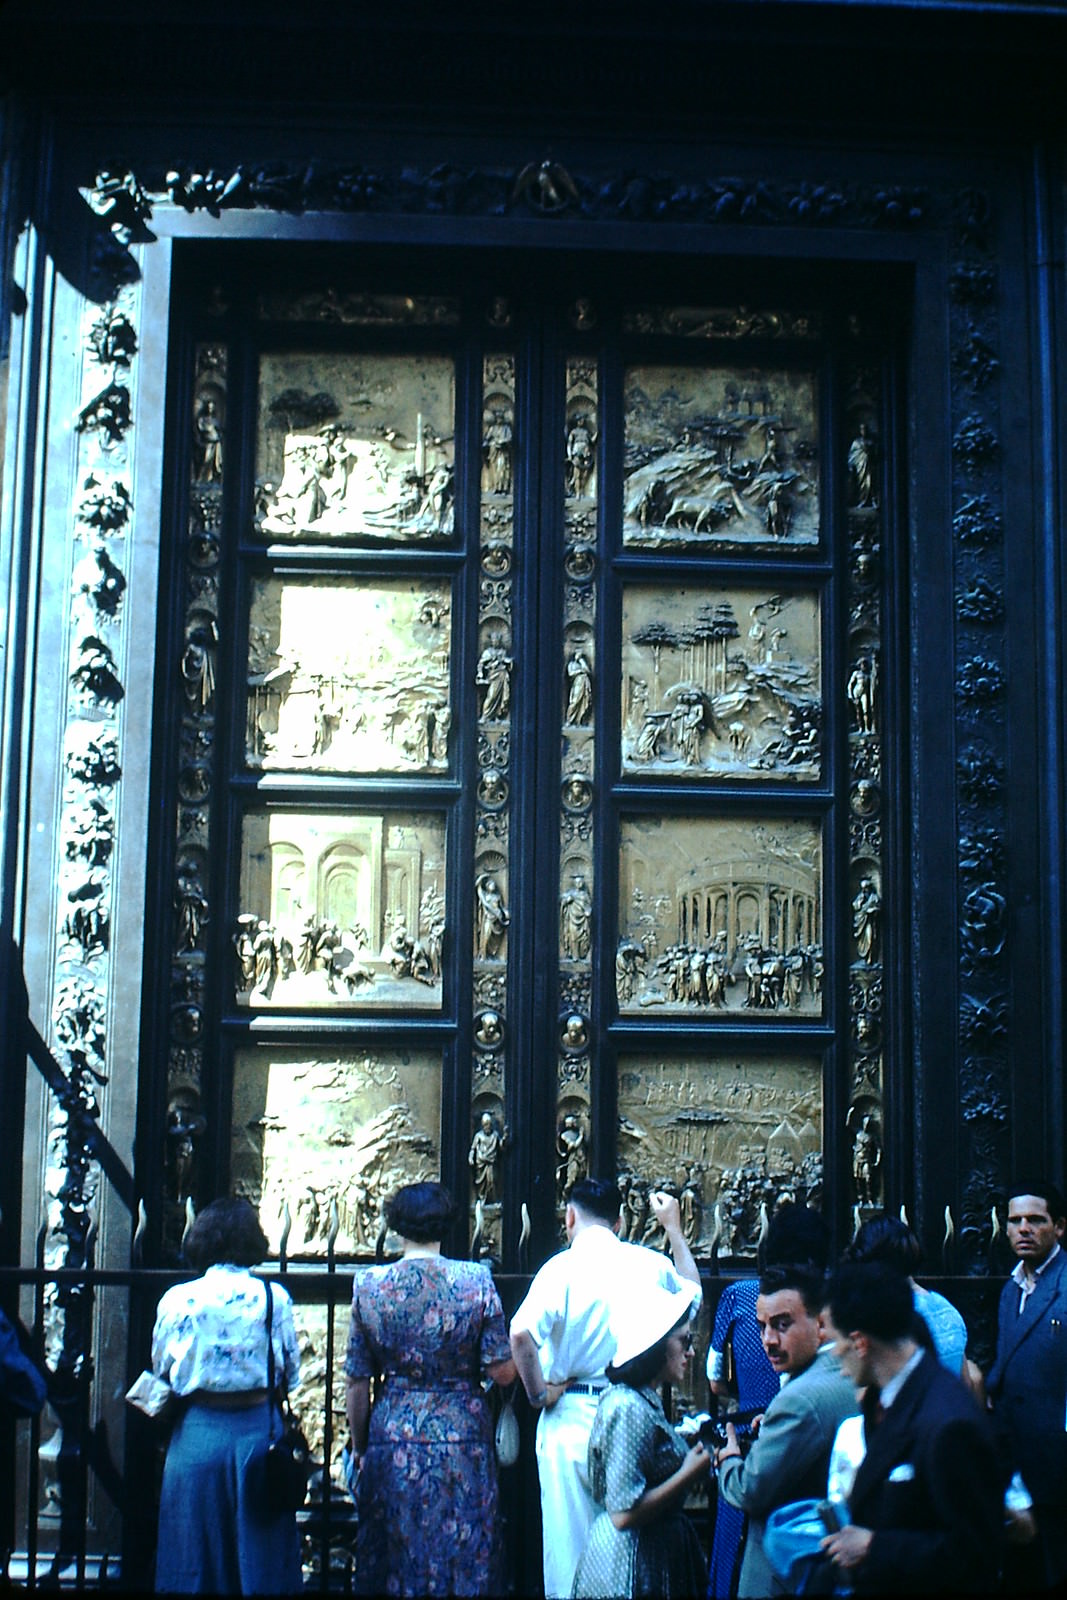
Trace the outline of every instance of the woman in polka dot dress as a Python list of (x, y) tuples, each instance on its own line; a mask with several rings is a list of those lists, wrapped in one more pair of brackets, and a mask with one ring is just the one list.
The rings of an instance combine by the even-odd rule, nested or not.
[(707, 1570), (696, 1533), (683, 1508), (687, 1493), (709, 1469), (710, 1458), (702, 1443), (689, 1447), (667, 1419), (658, 1391), (665, 1384), (682, 1384), (692, 1353), (690, 1312), (697, 1290), (687, 1284), (681, 1293), (658, 1288), (630, 1307), (626, 1325), (618, 1330), (615, 1362), (607, 1369), (611, 1385), (601, 1397), (589, 1444), (590, 1489), (602, 1510), (594, 1522), (576, 1572), (573, 1595), (581, 1600), (599, 1597), (659, 1597), (664, 1600), (704, 1596)]

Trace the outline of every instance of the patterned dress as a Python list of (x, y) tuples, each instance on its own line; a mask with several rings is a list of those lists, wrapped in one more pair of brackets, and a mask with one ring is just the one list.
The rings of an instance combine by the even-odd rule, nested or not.
[(360, 1593), (416, 1596), (493, 1594), (501, 1591), (496, 1465), (490, 1415), (481, 1380), (489, 1365), (511, 1357), (501, 1304), (488, 1267), (439, 1257), (414, 1257), (356, 1274), (345, 1372), (354, 1379), (380, 1375), (384, 1380), (371, 1413), (368, 1444), (359, 1481), (356, 1580)]
[[(736, 1280), (725, 1288), (718, 1302), (711, 1342), (711, 1353), (722, 1356), (729, 1344), (732, 1350), (738, 1409), (742, 1411), (764, 1410), (780, 1391), (780, 1382), (763, 1349), (755, 1314), (758, 1278)], [(736, 1593), (736, 1582), (747, 1521), (746, 1514), (719, 1497), (716, 1504), (714, 1535), (711, 1554), (708, 1591), (709, 1600), (727, 1600)], [(709, 1356), (709, 1378), (712, 1363)]]
[(589, 1470), (591, 1493), (603, 1509), (593, 1523), (575, 1575), (573, 1595), (581, 1600), (597, 1600), (601, 1597), (658, 1597), (662, 1600), (704, 1596), (706, 1568), (695, 1530), (678, 1501), (654, 1520), (637, 1528), (617, 1530), (609, 1514), (631, 1509), (647, 1491), (675, 1474), (689, 1448), (667, 1419), (660, 1398), (653, 1388), (636, 1389), (617, 1383), (601, 1396), (589, 1444)]

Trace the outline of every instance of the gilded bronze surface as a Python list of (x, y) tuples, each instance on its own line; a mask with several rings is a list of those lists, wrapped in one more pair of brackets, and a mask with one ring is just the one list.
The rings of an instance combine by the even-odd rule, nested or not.
[(261, 356), (256, 469), (256, 530), (266, 540), (327, 539), (420, 542), (448, 539), (453, 527), (455, 394), (454, 363), (445, 356), (286, 353)]
[(363, 814), (272, 810), (252, 811), (244, 817), (241, 839), (240, 910), (233, 936), (236, 999), (241, 1006), (265, 1007), (402, 1005), (427, 1009), (440, 1006), (442, 958), (445, 929), (445, 823), (440, 815)]
[(649, 1192), (663, 1188), (679, 1196), (684, 1234), (697, 1256), (752, 1257), (755, 1253), (763, 1206), (770, 1213), (781, 1200), (818, 1201), (822, 1175), (822, 1069), (819, 1057), (744, 1054), (717, 1057), (624, 1057), (619, 1060), (617, 1165), (623, 1192), (624, 1238), (662, 1247), (663, 1235), (650, 1214)]
[(452, 715), (450, 703), (451, 591), (448, 583), (292, 579), (255, 577), (251, 581), (246, 748), (247, 762), (254, 767), (358, 772), (445, 771)]
[(625, 374), (623, 540), (629, 546), (653, 549), (725, 544), (781, 546), (815, 543), (819, 535), (817, 382), (811, 372), (723, 367), (634, 366)]
[(234, 1065), (231, 1155), (233, 1189), (256, 1203), (273, 1252), (279, 1249), (288, 1220), (288, 1253), (324, 1255), (332, 1228), (337, 1225), (335, 1248), (339, 1253), (372, 1254), (382, 1226), (382, 1204), (402, 1184), (440, 1177), (441, 1058), (438, 1054), (413, 1050), (381, 1050), (313, 1055), (299, 1049), (252, 1047), (238, 1052)]
[(822, 1010), (822, 850), (819, 828), (813, 821), (785, 819), (737, 821), (652, 816), (624, 819), (621, 830), (619, 915), (620, 924), (616, 958), (616, 989), (620, 1011), (637, 1013), (658, 1007), (668, 1012), (750, 1013), (765, 1021), (771, 1015), (819, 1015)]
[(763, 780), (770, 776), (799, 779), (819, 777), (822, 711), (819, 597), (813, 592), (781, 594), (765, 588), (673, 588), (628, 584), (622, 595), (622, 760), (624, 772), (702, 777), (707, 774)]

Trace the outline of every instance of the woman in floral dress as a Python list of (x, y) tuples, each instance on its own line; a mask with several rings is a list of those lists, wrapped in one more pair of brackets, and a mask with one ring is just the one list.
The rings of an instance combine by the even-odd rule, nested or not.
[[(454, 1215), (453, 1202), (440, 1184), (420, 1183), (401, 1188), (386, 1205), (386, 1223), (404, 1242), (399, 1261), (359, 1272), (355, 1280), (346, 1364), (346, 1405), (359, 1474), (356, 1582), (361, 1593), (418, 1596), (495, 1594), (501, 1590), (496, 1468), (492, 1425), (482, 1379), (510, 1384), (515, 1374), (501, 1304), (488, 1267), (442, 1257), (439, 1244)], [(378, 1378), (376, 1401), (370, 1405), (370, 1378)]]
[(689, 1447), (667, 1419), (658, 1391), (665, 1384), (681, 1385), (692, 1355), (690, 1312), (696, 1289), (688, 1284), (683, 1291), (649, 1290), (630, 1309), (626, 1326), (619, 1329), (615, 1361), (607, 1370), (611, 1386), (602, 1394), (590, 1438), (588, 1462), (591, 1491), (602, 1510), (594, 1521), (576, 1571), (572, 1594), (579, 1600), (637, 1600), (637, 1596), (671, 1600), (704, 1596), (707, 1572), (696, 1531), (684, 1511), (685, 1496), (710, 1469), (710, 1456), (701, 1442)]

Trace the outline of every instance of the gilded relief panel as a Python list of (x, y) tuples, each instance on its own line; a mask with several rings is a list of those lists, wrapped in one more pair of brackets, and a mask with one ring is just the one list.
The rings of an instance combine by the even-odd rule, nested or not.
[(402, 1184), (440, 1177), (441, 1054), (390, 1049), (311, 1055), (297, 1049), (259, 1047), (238, 1051), (234, 1065), (231, 1167), (234, 1191), (256, 1203), (273, 1254), (285, 1243), (290, 1254), (325, 1254), (332, 1231), (338, 1253), (372, 1255), (382, 1227), (383, 1201)]
[(408, 582), (342, 580), (310, 581), (270, 576), (251, 579), (245, 757), (250, 766), (265, 769), (355, 772), (447, 771), (450, 716), (451, 585), (424, 579)]
[(260, 359), (256, 471), (255, 528), (268, 541), (307, 539), (420, 542), (447, 540), (453, 529), (455, 379), (453, 359), (444, 356), (292, 352), (263, 354)]
[(716, 1058), (622, 1057), (618, 1069), (618, 1168), (624, 1199), (623, 1236), (635, 1242), (662, 1244), (662, 1237), (649, 1209), (649, 1192), (663, 1188), (679, 1196), (684, 1232), (696, 1256), (755, 1257), (763, 1207), (769, 1214), (784, 1198), (819, 1204), (822, 1178), (822, 1065), (819, 1057), (746, 1054)]
[(799, 819), (696, 819), (648, 816), (623, 819), (620, 843), (619, 939), (616, 956), (616, 992), (621, 1013), (639, 1014), (657, 1007), (668, 1013), (758, 1013), (760, 1021), (772, 1016), (817, 1016), (822, 1014), (822, 846), (818, 823)]
[(666, 588), (630, 584), (624, 589), (622, 613), (622, 761), (624, 773), (701, 777), (817, 779), (821, 770), (822, 676), (819, 600), (814, 592), (782, 594), (766, 588)]
[(240, 913), (233, 936), (235, 993), (238, 1004), (251, 1007), (368, 1006), (440, 1007), (445, 921), (445, 824), (443, 816), (265, 809), (248, 812), (242, 823), (240, 872)]
[(816, 544), (819, 534), (817, 381), (811, 372), (733, 367), (643, 365), (629, 368), (625, 376), (623, 539), (626, 546), (649, 549), (764, 545), (770, 548)]

